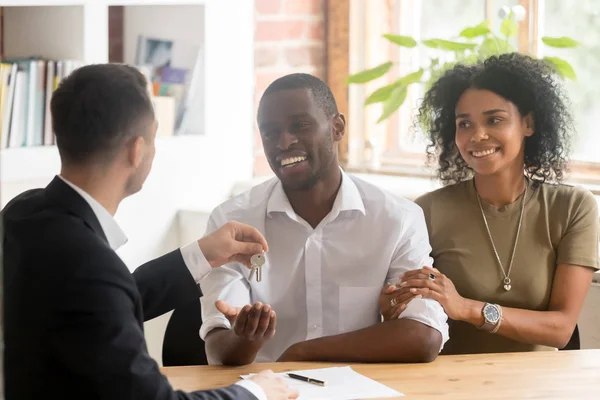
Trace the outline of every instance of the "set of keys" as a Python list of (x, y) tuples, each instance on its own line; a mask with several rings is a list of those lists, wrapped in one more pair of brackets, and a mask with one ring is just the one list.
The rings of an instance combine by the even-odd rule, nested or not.
[(250, 262), (251, 260), (251, 269), (249, 275), (249, 280), (252, 280), (253, 276), (256, 275), (256, 282), (260, 282), (262, 277), (262, 273), (261, 269), (265, 262), (265, 259), (263, 254), (256, 254), (251, 257)]

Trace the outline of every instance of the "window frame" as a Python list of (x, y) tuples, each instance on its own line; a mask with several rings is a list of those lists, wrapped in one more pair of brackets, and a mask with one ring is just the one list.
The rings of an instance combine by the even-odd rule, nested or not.
[[(342, 166), (350, 171), (366, 173), (431, 178), (435, 172), (426, 166), (427, 154), (409, 150), (400, 143), (399, 125), (409, 117), (401, 113), (415, 113), (408, 107), (404, 107), (380, 124), (375, 124), (381, 110), (374, 106), (364, 107), (362, 101), (354, 101), (355, 98), (365, 99), (366, 95), (387, 82), (382, 78), (371, 84), (347, 85), (344, 80), (347, 75), (392, 59), (397, 59), (402, 49), (397, 46), (388, 46), (385, 40), (375, 40), (351, 41), (352, 36), (372, 38), (381, 38), (381, 34), (407, 32), (401, 30), (396, 15), (409, 15), (414, 17), (414, 2), (402, 0), (336, 0), (327, 2), (327, 79), (341, 111), (346, 109), (347, 129), (338, 149)], [(540, 27), (543, 22), (540, 17), (545, 0), (519, 0), (519, 4), (527, 10), (527, 18), (519, 22), (519, 52), (537, 55), (541, 46)], [(600, 185), (600, 163), (572, 159), (566, 182)], [(485, 0), (485, 16), (489, 21), (497, 10), (493, 0)], [(383, 141), (386, 150), (373, 158), (372, 146), (380, 146)], [(414, 102), (409, 91), (406, 103)], [(393, 73), (388, 76), (389, 84), (394, 78)], [(370, 65), (365, 65), (367, 57)], [(418, 57), (413, 57), (408, 64)]]

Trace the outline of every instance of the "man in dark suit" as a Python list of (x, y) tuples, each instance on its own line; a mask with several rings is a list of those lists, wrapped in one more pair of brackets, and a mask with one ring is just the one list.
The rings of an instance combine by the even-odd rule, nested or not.
[(132, 275), (114, 250), (128, 240), (113, 218), (122, 199), (140, 190), (150, 170), (155, 151), (154, 142), (157, 126), (145, 78), (136, 69), (124, 65), (106, 64), (82, 67), (71, 74), (54, 93), (51, 103), (52, 120), (62, 164), (61, 173), (46, 188), (27, 191), (11, 201), (2, 212), (4, 257), (5, 329), (5, 390), (7, 399), (36, 399), (56, 395), (63, 399), (285, 399), (298, 397), (280, 378), (269, 371), (222, 389), (190, 393), (174, 391), (147, 352), (143, 331), (143, 321), (153, 318), (199, 297), (198, 282), (213, 269), (234, 259), (249, 264), (250, 255), (268, 250), (266, 242), (255, 228), (233, 222), (211, 235), (141, 266)]

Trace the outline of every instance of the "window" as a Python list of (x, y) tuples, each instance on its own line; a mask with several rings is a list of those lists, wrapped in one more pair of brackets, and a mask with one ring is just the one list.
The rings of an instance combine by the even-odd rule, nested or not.
[(564, 51), (542, 46), (539, 47), (539, 55), (550, 56), (559, 56), (567, 59), (573, 67), (577, 75), (577, 82), (568, 81), (566, 85), (573, 108), (576, 127), (578, 134), (574, 146), (574, 156), (579, 160), (593, 162), (600, 162), (597, 149), (600, 149), (600, 140), (595, 123), (596, 115), (600, 115), (600, 77), (597, 72), (600, 64), (600, 5), (597, 0), (546, 0), (540, 2), (540, 34), (554, 37), (569, 36), (578, 40), (582, 44), (581, 48)]
[[(351, 74), (390, 60), (396, 61), (390, 73), (371, 82), (348, 86), (349, 127), (347, 145), (341, 148), (346, 151), (342, 156), (349, 168), (385, 173), (416, 175), (431, 174), (425, 167), (425, 150), (427, 141), (414, 122), (419, 102), (425, 92), (422, 85), (410, 85), (405, 102), (390, 118), (378, 124), (383, 108), (381, 102), (364, 107), (364, 100), (375, 90), (425, 65), (434, 50), (418, 46), (411, 49), (391, 44), (381, 36), (387, 33), (411, 36), (417, 40), (432, 38), (454, 39), (463, 28), (488, 20), (494, 32), (499, 32), (502, 12), (516, 12), (519, 29), (518, 35), (511, 39), (511, 45), (520, 51), (539, 56), (557, 56), (569, 61), (578, 75), (578, 82), (566, 81), (566, 88), (570, 97), (578, 134), (574, 146), (573, 177), (600, 182), (600, 159), (593, 150), (600, 147), (600, 136), (593, 130), (592, 119), (596, 112), (600, 112), (600, 78), (596, 73), (600, 60), (600, 10), (595, 0), (349, 0), (349, 65)], [(541, 36), (568, 36), (579, 41), (583, 46), (573, 49), (552, 49), (541, 42)], [(446, 52), (442, 57), (452, 57)]]

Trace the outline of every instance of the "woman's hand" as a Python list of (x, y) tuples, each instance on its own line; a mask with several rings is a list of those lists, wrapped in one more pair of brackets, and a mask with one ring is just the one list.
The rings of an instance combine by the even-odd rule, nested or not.
[(447, 277), (436, 269), (429, 267), (423, 267), (422, 269), (410, 271), (404, 274), (398, 286), (404, 289), (408, 289), (411, 294), (433, 299), (439, 302), (443, 307), (449, 318), (455, 320), (464, 320), (467, 309), (466, 299), (459, 295), (452, 281)]
[(406, 308), (409, 302), (414, 298), (420, 298), (420, 295), (416, 295), (411, 293), (409, 288), (400, 288), (387, 282), (380, 294), (378, 302), (380, 311), (383, 316), (385, 321), (397, 319)]

